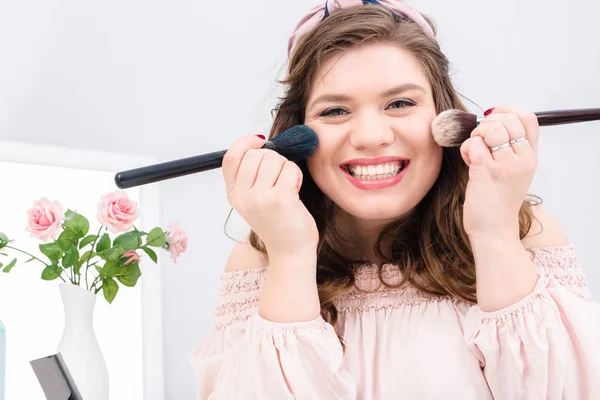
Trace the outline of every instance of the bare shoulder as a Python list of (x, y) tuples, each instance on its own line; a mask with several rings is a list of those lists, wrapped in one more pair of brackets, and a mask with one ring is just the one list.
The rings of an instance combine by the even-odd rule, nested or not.
[(532, 222), (532, 226), (528, 234), (522, 241), (525, 248), (529, 249), (539, 247), (548, 247), (569, 245), (570, 243), (568, 238), (556, 219), (543, 207), (540, 205), (536, 205), (532, 207), (534, 218)]
[(262, 268), (267, 266), (268, 262), (265, 256), (250, 245), (248, 236), (245, 239), (236, 243), (229, 256), (225, 267), (225, 271), (230, 271), (252, 269)]

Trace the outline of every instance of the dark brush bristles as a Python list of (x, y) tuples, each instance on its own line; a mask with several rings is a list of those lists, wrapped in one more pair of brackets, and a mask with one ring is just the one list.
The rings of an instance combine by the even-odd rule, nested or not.
[(471, 113), (454, 109), (441, 112), (432, 122), (432, 134), (435, 141), (442, 147), (459, 147), (470, 137), (471, 133), (478, 125), (478, 120), (476, 115)]
[(282, 132), (276, 136), (269, 142), (267, 142), (263, 148), (268, 148), (274, 150), (291, 161), (298, 161), (310, 157), (316, 149), (318, 141), (316, 133), (310, 127), (303, 125), (296, 125)]

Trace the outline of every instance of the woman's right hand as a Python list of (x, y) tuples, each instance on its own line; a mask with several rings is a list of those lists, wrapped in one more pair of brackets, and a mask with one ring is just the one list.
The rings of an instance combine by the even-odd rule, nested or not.
[(316, 251), (319, 236), (315, 221), (298, 196), (303, 177), (299, 166), (272, 150), (261, 149), (266, 140), (254, 135), (246, 135), (235, 142), (225, 154), (222, 167), (229, 203), (244, 219), (265, 244), (269, 255), (291, 256)]

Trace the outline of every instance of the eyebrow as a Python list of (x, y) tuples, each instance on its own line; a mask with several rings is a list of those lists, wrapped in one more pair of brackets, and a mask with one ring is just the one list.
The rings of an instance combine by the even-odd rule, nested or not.
[[(413, 83), (402, 84), (403, 85), (396, 86), (381, 93), (382, 98), (394, 96), (410, 90), (417, 90), (426, 93), (425, 89), (421, 86)], [(339, 102), (348, 101), (352, 98), (346, 95), (340, 94), (325, 94), (318, 97), (311, 102), (309, 109), (311, 109), (319, 103), (324, 102)]]

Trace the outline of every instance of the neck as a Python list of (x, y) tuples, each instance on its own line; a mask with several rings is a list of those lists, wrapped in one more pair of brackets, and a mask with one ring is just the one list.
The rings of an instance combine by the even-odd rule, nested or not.
[[(378, 220), (370, 219), (362, 219), (352, 215), (337, 207), (336, 208), (334, 219), (344, 238), (347, 238), (347, 247), (349, 254), (352, 258), (364, 260), (380, 264), (384, 261), (376, 255), (374, 250), (378, 237), (387, 225), (402, 218), (410, 218), (414, 213), (415, 209), (395, 218)], [(385, 238), (381, 246), (385, 255), (391, 251), (391, 243), (394, 238)]]
[(375, 253), (374, 248), (377, 240), (384, 227), (394, 220), (367, 220), (355, 217), (345, 212), (340, 210), (336, 219), (336, 223), (344, 237), (348, 239), (349, 248), (357, 251), (351, 255), (355, 258), (377, 263), (383, 262)]

